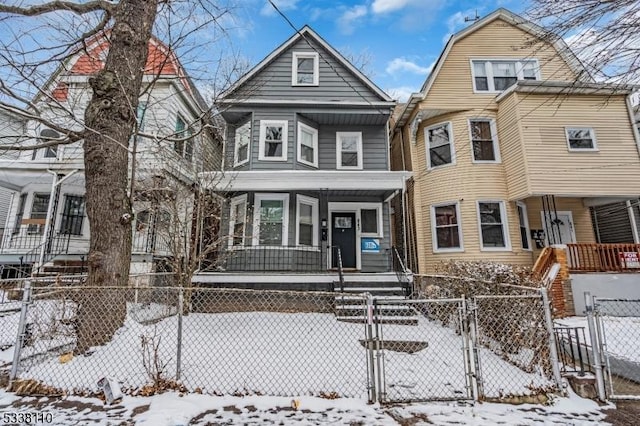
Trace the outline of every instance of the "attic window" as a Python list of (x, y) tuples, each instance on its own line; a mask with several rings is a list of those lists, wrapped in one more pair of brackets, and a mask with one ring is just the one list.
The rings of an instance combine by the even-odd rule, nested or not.
[(292, 86), (319, 86), (319, 58), (318, 53), (312, 52), (293, 52), (292, 71)]
[(477, 92), (501, 92), (514, 84), (519, 80), (540, 80), (540, 74), (537, 60), (532, 59), (530, 60), (472, 60), (472, 69), (474, 89)]

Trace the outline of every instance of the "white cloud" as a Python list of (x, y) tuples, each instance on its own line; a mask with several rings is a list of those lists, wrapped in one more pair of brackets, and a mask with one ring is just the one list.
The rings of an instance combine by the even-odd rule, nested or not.
[(337, 24), (343, 34), (352, 34), (358, 21), (365, 17), (368, 13), (366, 5), (357, 5), (348, 9), (347, 9), (337, 21)]
[(381, 14), (390, 12), (404, 8), (407, 4), (411, 3), (411, 0), (375, 0), (372, 4), (372, 11), (377, 14)]
[(404, 58), (400, 57), (401, 58), (396, 58), (389, 62), (385, 70), (387, 74), (395, 74), (399, 72), (407, 72), (426, 75), (430, 72), (432, 67), (433, 67), (433, 63), (426, 67), (421, 66)]
[(451, 36), (459, 30), (473, 23), (471, 19), (475, 17), (476, 13), (480, 13), (478, 9), (468, 9), (468, 10), (456, 12), (447, 19), (447, 24), (448, 32), (444, 35), (442, 40), (444, 45), (448, 41)]
[[(299, 0), (273, 0), (274, 4), (277, 6), (280, 11), (284, 12), (289, 10), (293, 10), (297, 8), (297, 4)], [(265, 0), (265, 4), (260, 11), (260, 14), (264, 16), (274, 16), (277, 12), (273, 6), (266, 0)]]
[(415, 87), (405, 86), (399, 86), (401, 87), (390, 88), (385, 90), (388, 95), (393, 99), (397, 100), (399, 102), (407, 102), (411, 94), (418, 92), (419, 88)]

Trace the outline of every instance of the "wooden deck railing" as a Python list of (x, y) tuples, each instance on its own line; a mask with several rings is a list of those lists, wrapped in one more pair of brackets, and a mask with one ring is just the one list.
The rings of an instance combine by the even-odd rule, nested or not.
[(640, 244), (608, 244), (586, 243), (579, 243), (575, 244), (567, 244), (567, 258), (570, 272), (635, 272), (640, 273)]
[(555, 258), (554, 254), (553, 249), (549, 247), (545, 247), (541, 252), (536, 261), (532, 269), (532, 274), (535, 278), (539, 279), (543, 279), (552, 266), (555, 262)]

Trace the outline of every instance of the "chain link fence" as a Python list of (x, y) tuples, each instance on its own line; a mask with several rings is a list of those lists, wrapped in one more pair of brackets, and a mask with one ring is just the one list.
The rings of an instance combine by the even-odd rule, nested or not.
[(337, 322), (334, 313), (334, 293), (261, 291), (197, 288), (153, 287), (126, 288), (82, 287), (33, 288), (24, 324), (23, 346), (16, 374), (20, 379), (38, 382), (49, 391), (88, 394), (98, 392), (97, 381), (103, 377), (115, 378), (126, 393), (144, 395), (169, 388), (209, 394), (228, 394), (310, 395), (366, 397), (369, 387), (366, 348), (358, 342), (366, 338), (364, 324)]
[(600, 359), (604, 368), (604, 379), (606, 386), (607, 397), (617, 399), (640, 399), (640, 300), (600, 298), (594, 297), (596, 337), (599, 341)]
[[(14, 384), (36, 386), (36, 394), (72, 393), (86, 395), (100, 391), (97, 382), (104, 377), (115, 380), (127, 394), (146, 395), (168, 389), (220, 395), (268, 394), (278, 396), (311, 395), (329, 397), (355, 397), (386, 402), (440, 400), (499, 399), (516, 395), (531, 395), (559, 390), (559, 376), (555, 374), (549, 306), (543, 291), (500, 284), (501, 295), (457, 295), (457, 291), (470, 283), (464, 280), (454, 284), (451, 277), (418, 282), (411, 299), (374, 298), (366, 294), (350, 294), (347, 301), (339, 293), (220, 289), (200, 287), (179, 288), (170, 274), (132, 275), (128, 288), (92, 287), (54, 282), (25, 281), (16, 296), (26, 296), (27, 303), (18, 302), (11, 318), (15, 325), (6, 335), (19, 336), (16, 346), (18, 362), (12, 364), (8, 355), (5, 366), (11, 365)], [(0, 317), (3, 331), (7, 317)]]

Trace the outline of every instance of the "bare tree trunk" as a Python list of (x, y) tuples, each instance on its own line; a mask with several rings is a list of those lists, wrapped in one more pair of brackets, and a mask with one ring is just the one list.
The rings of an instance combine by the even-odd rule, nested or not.
[[(88, 286), (110, 286), (123, 287), (127, 285), (130, 266), (133, 215), (128, 190), (128, 153), (129, 141), (134, 129), (138, 102), (157, 5), (156, 1), (142, 0), (121, 0), (113, 14), (113, 27), (109, 34), (110, 46), (104, 69), (89, 80), (94, 93), (85, 113), (85, 123), (88, 129), (84, 142), (84, 153), (87, 215), (90, 225), (90, 249), (88, 257)], [(78, 309), (78, 343), (76, 351), (81, 354), (90, 347), (106, 343), (123, 323), (127, 306), (121, 298), (107, 298), (106, 293), (95, 292), (92, 300), (86, 300)]]

